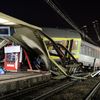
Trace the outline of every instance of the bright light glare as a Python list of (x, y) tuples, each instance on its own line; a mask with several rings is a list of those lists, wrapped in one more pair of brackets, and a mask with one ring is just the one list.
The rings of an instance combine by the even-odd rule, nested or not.
[(1, 18), (0, 19), (0, 23), (6, 25), (15, 25), (17, 23), (11, 22), (8, 20)]
[(10, 22), (8, 20), (1, 18), (0, 19), (0, 23)]
[(8, 23), (4, 23), (4, 25), (15, 25), (17, 23), (11, 22), (6, 22)]

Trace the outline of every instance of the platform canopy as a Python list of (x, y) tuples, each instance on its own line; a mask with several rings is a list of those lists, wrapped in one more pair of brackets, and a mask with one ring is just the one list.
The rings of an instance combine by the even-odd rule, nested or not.
[(36, 33), (37, 35), (41, 30), (42, 32), (42, 28), (39, 27), (28, 23), (13, 17), (8, 15), (1, 12), (0, 13), (0, 24), (1, 28), (3, 26), (9, 26), (13, 27), (15, 31), (13, 31), (17, 34), (12, 34), (11, 36), (7, 37), (5, 37), (1, 36), (0, 41), (1, 39), (0, 43), (2, 40), (2, 39), (9, 40), (21, 45), (22, 46), (26, 48), (30, 48), (32, 49), (37, 48), (42, 52), (43, 52), (42, 49), (43, 46), (40, 42), (39, 38), (36, 37)]
[(21, 46), (24, 50), (28, 52), (31, 57), (32, 55), (31, 59), (35, 59), (33, 58), (39, 56), (42, 60), (43, 58), (43, 62), (45, 66), (42, 68), (47, 69), (49, 68), (47, 54), (45, 47), (43, 43), (43, 41), (40, 35), (40, 34), (42, 30), (43, 29), (39, 27), (28, 23), (23, 21), (10, 16), (5, 14), (1, 12), (0, 13), (0, 26), (3, 27), (5, 26), (10, 27), (10, 32), (12, 32), (11, 29), (12, 28), (14, 32), (9, 36), (1, 36), (0, 38), (3, 39), (1, 42), (2, 47), (5, 46), (4, 42), (7, 41), (13, 42), (16, 43), (16, 44)]
[(15, 18), (7, 15), (1, 12), (0, 13), (0, 24), (3, 25), (14, 25), (12, 26), (17, 25), (22, 25), (32, 28), (40, 30), (41, 30), (43, 29), (34, 25), (29, 24), (21, 20)]

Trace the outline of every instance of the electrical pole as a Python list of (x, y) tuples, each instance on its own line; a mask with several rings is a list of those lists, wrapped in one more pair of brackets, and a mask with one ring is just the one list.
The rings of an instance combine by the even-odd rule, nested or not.
[(100, 40), (100, 31), (99, 24), (97, 20), (96, 20), (91, 23), (93, 23), (93, 27), (96, 33), (98, 40), (99, 42)]

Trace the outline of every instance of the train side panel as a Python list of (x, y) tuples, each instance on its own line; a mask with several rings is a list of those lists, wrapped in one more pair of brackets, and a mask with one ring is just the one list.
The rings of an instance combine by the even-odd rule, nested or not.
[(96, 46), (95, 46), (92, 44), (88, 43), (84, 41), (82, 41), (81, 46), (80, 52), (80, 56), (78, 60), (78, 61), (83, 62), (83, 65), (89, 67), (93, 67), (94, 70), (100, 69), (100, 48)]

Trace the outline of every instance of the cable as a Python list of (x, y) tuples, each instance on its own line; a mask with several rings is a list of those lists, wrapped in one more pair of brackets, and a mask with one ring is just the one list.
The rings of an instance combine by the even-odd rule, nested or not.
[(93, 23), (93, 27), (97, 36), (98, 40), (99, 42), (100, 40), (100, 35), (99, 37), (100, 30), (99, 25), (97, 20), (96, 20), (91, 23)]
[(70, 25), (78, 32), (79, 32), (82, 37), (85, 36), (85, 38), (86, 38), (92, 43), (96, 45), (97, 45), (94, 41), (85, 34), (84, 36), (84, 34), (80, 29), (67, 18), (62, 12), (52, 1), (53, 0), (44, 0), (50, 7), (51, 5), (51, 9), (52, 7), (54, 11), (55, 10), (66, 22)]
[(59, 7), (58, 8), (62, 11), (62, 13), (66, 15), (66, 16), (69, 20), (71, 22), (75, 25), (75, 24), (72, 20), (68, 15), (64, 9), (59, 5), (62, 5), (57, 2), (55, 1), (57, 0), (54, 0), (55, 5)]

